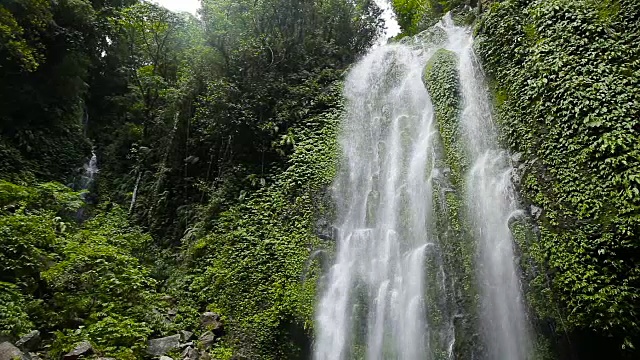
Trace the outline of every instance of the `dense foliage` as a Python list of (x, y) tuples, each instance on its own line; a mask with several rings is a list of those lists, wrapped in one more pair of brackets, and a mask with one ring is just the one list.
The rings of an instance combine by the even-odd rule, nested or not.
[(468, 11), (473, 7), (477, 7), (482, 5), (483, 0), (391, 0), (397, 19), (402, 31), (401, 36), (411, 36), (419, 33), (429, 28), (442, 18), (445, 14), (451, 11), (454, 19), (466, 24), (470, 24), (476, 17)]
[[(638, 321), (640, 288), (639, 256), (640, 214), (640, 83), (640, 56), (638, 44), (640, 40), (640, 3), (634, 0), (606, 1), (579, 0), (527, 1), (508, 0), (495, 3), (478, 27), (479, 40), (478, 49), (488, 71), (493, 77), (501, 124), (505, 140), (514, 150), (519, 151), (526, 166), (521, 185), (524, 198), (542, 210), (539, 241), (533, 243), (530, 250), (539, 267), (548, 270), (548, 275), (541, 271), (534, 281), (538, 292), (547, 297), (538, 311), (554, 319), (564, 331), (586, 331), (612, 337), (618, 348), (629, 350), (639, 345)], [(560, 311), (546, 305), (558, 302)]]
[[(218, 358), (229, 359), (232, 355), (273, 359), (304, 357), (308, 349), (318, 264), (307, 260), (316, 247), (328, 247), (314, 235), (316, 220), (327, 211), (322, 197), (334, 173), (335, 132), (341, 109), (340, 81), (346, 68), (373, 44), (382, 27), (377, 6), (368, 0), (302, 2), (287, 0), (233, 1), (203, 1), (199, 16), (173, 13), (147, 1), (123, 0), (8, 0), (0, 5), (0, 180), (0, 336), (14, 340), (32, 330), (40, 330), (50, 357), (56, 358), (82, 340), (89, 340), (97, 354), (122, 359), (143, 358), (148, 339), (190, 329), (200, 336), (199, 315), (209, 309), (222, 315), (227, 335), (209, 351)], [(100, 170), (96, 178), (83, 174), (93, 146)]]
[[(98, 351), (125, 359), (135, 357), (145, 345), (146, 337), (151, 333), (153, 325), (146, 317), (151, 309), (154, 289), (152, 280), (148, 275), (151, 268), (143, 255), (150, 237), (129, 224), (123, 211), (115, 207), (83, 224), (77, 224), (75, 217), (83, 203), (81, 195), (60, 184), (48, 183), (35, 186), (23, 186), (0, 181), (0, 244), (2, 248), (0, 269), (2, 302), (1, 334), (13, 338), (23, 335), (33, 329), (56, 331), (53, 354), (60, 351), (67, 351), (76, 341), (86, 338), (92, 339)], [(156, 322), (156, 331), (162, 331), (162, 326)]]
[(3, 174), (19, 172), (26, 169), (45, 179), (63, 181), (69, 174), (69, 170), (80, 165), (90, 149), (89, 143), (83, 135), (82, 125), (89, 72), (93, 64), (100, 61), (100, 55), (106, 41), (102, 33), (106, 15), (113, 5), (127, 3), (123, 1), (105, 2), (96, 2), (95, 7), (85, 1), (64, 0), (56, 3), (44, 0), (7, 0), (0, 5), (0, 88), (0, 151), (3, 159), (0, 170)]
[[(339, 118), (340, 87), (335, 87), (316, 101), (326, 103), (330, 110), (309, 116), (302, 128), (294, 130), (297, 141), (288, 168), (276, 177), (274, 184), (259, 190), (242, 203), (221, 214), (209, 235), (193, 243), (190, 250), (194, 258), (186, 264), (194, 275), (189, 290), (202, 302), (225, 314), (230, 323), (234, 325), (241, 356), (253, 359), (309, 358), (311, 327), (318, 270), (316, 263), (309, 263), (312, 250), (325, 247), (314, 233), (317, 219), (329, 212), (329, 205), (321, 199), (335, 172), (336, 131)], [(197, 266), (199, 261), (206, 261), (207, 267)], [(293, 339), (284, 343), (282, 339)]]
[(446, 164), (451, 167), (451, 178), (458, 186), (462, 184), (462, 176), (467, 165), (463, 159), (464, 151), (461, 143), (460, 128), (458, 123), (459, 113), (461, 107), (458, 74), (457, 70), (458, 62), (455, 54), (445, 49), (439, 49), (431, 58), (425, 67), (424, 78), (424, 83), (432, 98), (436, 118), (445, 151)]
[(442, 177), (435, 182), (435, 198), (439, 239), (447, 274), (447, 293), (453, 293), (454, 304), (450, 306), (455, 312), (454, 330), (456, 334), (456, 341), (453, 351), (461, 357), (472, 358), (479, 357), (483, 350), (479, 347), (477, 308), (478, 294), (474, 272), (474, 260), (475, 248), (462, 200), (462, 194), (453, 189), (463, 189), (463, 174), (468, 166), (461, 141), (459, 122), (462, 109), (458, 68), (458, 60), (455, 53), (441, 48), (433, 54), (425, 66), (423, 81), (432, 98), (437, 123), (444, 152), (438, 160), (438, 168), (448, 169)]

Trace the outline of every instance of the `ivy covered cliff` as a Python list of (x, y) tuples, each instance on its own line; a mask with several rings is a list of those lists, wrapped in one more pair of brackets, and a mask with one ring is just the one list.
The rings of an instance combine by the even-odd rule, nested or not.
[(632, 357), (640, 335), (637, 321), (640, 278), (638, 272), (640, 188), (640, 124), (638, 114), (640, 101), (638, 47), (640, 36), (637, 19), (640, 14), (640, 4), (636, 1), (506, 1), (493, 4), (478, 25), (478, 52), (493, 80), (492, 84), (504, 141), (521, 155), (521, 194), (536, 217), (539, 232), (535, 241), (523, 247), (538, 269), (531, 280), (532, 306), (541, 316), (552, 319), (556, 332), (567, 334), (583, 358), (594, 351), (598, 354), (626, 354)]

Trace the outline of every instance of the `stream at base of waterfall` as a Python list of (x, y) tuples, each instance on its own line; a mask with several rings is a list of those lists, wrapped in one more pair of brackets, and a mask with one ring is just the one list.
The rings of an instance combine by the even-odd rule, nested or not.
[[(341, 156), (338, 175), (332, 188), (338, 212), (335, 224), (338, 230), (334, 264), (323, 278), (316, 312), (314, 360), (369, 359), (399, 359), (406, 360), (459, 358), (454, 350), (457, 339), (456, 320), (470, 315), (464, 311), (475, 311), (482, 358), (493, 360), (524, 360), (530, 358), (531, 335), (521, 290), (511, 234), (508, 224), (510, 218), (519, 214), (517, 201), (511, 181), (510, 154), (500, 149), (491, 115), (491, 106), (482, 71), (474, 55), (470, 30), (452, 25), (451, 18), (445, 18), (426, 36), (418, 36), (398, 43), (374, 47), (351, 71), (346, 80), (344, 92), (347, 105), (340, 138)], [(459, 191), (465, 217), (472, 234), (476, 251), (474, 263), (478, 300), (477, 309), (464, 309), (456, 303), (453, 294), (461, 291), (449, 276), (437, 221), (436, 190), (445, 182), (448, 171), (443, 164), (442, 143), (431, 99), (422, 79), (426, 63), (437, 50), (443, 48), (457, 55), (461, 102), (458, 122), (460, 138), (468, 163)]]

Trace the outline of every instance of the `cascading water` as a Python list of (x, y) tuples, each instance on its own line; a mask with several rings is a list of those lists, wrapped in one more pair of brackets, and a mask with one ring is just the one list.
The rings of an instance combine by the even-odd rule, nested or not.
[(432, 195), (436, 132), (434, 127), (431, 101), (422, 81), (422, 72), (428, 56), (403, 45), (387, 45), (375, 49), (351, 71), (344, 88), (348, 104), (348, 117), (344, 125), (341, 143), (344, 154), (341, 172), (335, 184), (339, 212), (337, 261), (328, 275), (328, 288), (320, 301), (317, 319), (318, 333), (315, 350), (315, 359), (337, 360), (355, 357), (358, 352), (370, 359), (396, 358), (401, 359), (425, 359), (430, 350), (425, 334), (427, 328), (424, 299), (424, 262), (435, 242)]
[[(95, 154), (95, 150), (92, 150), (92, 155), (88, 162), (84, 164), (82, 170), (83, 172), (78, 182), (72, 186), (77, 190), (86, 190), (81, 195), (82, 199), (88, 204), (95, 204), (96, 199), (94, 191), (95, 187), (94, 182), (99, 171), (97, 155)], [(85, 218), (85, 208), (81, 207), (76, 214), (77, 219), (81, 220)]]
[(92, 155), (89, 161), (83, 165), (83, 173), (80, 180), (80, 189), (84, 190), (88, 189), (94, 181), (96, 176), (99, 171), (97, 164), (97, 157), (94, 151), (92, 151)]
[(473, 40), (467, 29), (453, 26), (449, 16), (444, 21), (449, 40), (449, 48), (459, 56), (459, 72), (463, 105), (460, 122), (461, 131), (470, 163), (470, 169), (466, 175), (465, 194), (465, 203), (478, 248), (476, 272), (479, 283), (481, 298), (480, 318), (481, 332), (490, 359), (522, 360), (531, 357), (531, 337), (515, 259), (512, 236), (508, 223), (515, 216), (520, 214), (511, 178), (512, 170), (509, 153), (499, 147), (484, 75), (473, 51)]
[(462, 104), (460, 126), (470, 165), (463, 190), (468, 222), (477, 243), (476, 269), (480, 298), (480, 309), (463, 309), (480, 314), (478, 331), (486, 350), (482, 357), (493, 360), (525, 360), (530, 356), (529, 330), (521, 294), (508, 220), (518, 212), (510, 178), (509, 155), (499, 149), (483, 77), (472, 51), (472, 38), (467, 29), (454, 26), (449, 18), (438, 25), (445, 39), (437, 45), (418, 36), (416, 41), (376, 47), (350, 71), (345, 83), (346, 113), (341, 135), (342, 160), (334, 191), (338, 213), (336, 224), (338, 234), (335, 263), (323, 280), (323, 288), (316, 312), (314, 360), (369, 359), (450, 359), (461, 356), (453, 353), (456, 340), (455, 318), (465, 317), (451, 302), (456, 285), (447, 280), (447, 270), (444, 264), (434, 200), (434, 183), (445, 175), (436, 167), (442, 151), (430, 97), (421, 78), (427, 61), (438, 48), (446, 48), (458, 55)]

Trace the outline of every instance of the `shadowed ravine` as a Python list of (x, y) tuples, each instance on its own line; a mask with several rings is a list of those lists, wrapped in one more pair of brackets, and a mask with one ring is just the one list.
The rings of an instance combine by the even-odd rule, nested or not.
[[(511, 182), (510, 156), (499, 148), (483, 76), (472, 51), (472, 39), (468, 29), (454, 26), (448, 18), (425, 36), (375, 48), (351, 70), (345, 85), (347, 112), (342, 128), (341, 139), (342, 155), (339, 174), (334, 185), (334, 195), (338, 210), (336, 225), (339, 231), (334, 265), (326, 275), (317, 309), (314, 360), (367, 359), (445, 359), (463, 356), (455, 353), (456, 333), (455, 318), (477, 318), (476, 330), (482, 343), (481, 358), (519, 360), (530, 356), (529, 328), (523, 303), (508, 221), (518, 210)], [(433, 103), (423, 81), (424, 66), (438, 49), (448, 49), (457, 58), (459, 83), (458, 129), (463, 173), (455, 191), (461, 194), (463, 215), (473, 237), (475, 284), (480, 299), (476, 309), (466, 309), (454, 305), (454, 294), (463, 290), (448, 275), (457, 269), (447, 268), (443, 229), (438, 227), (437, 184), (447, 181), (452, 164), (443, 165), (443, 147)], [(468, 241), (461, 237), (453, 241)]]

